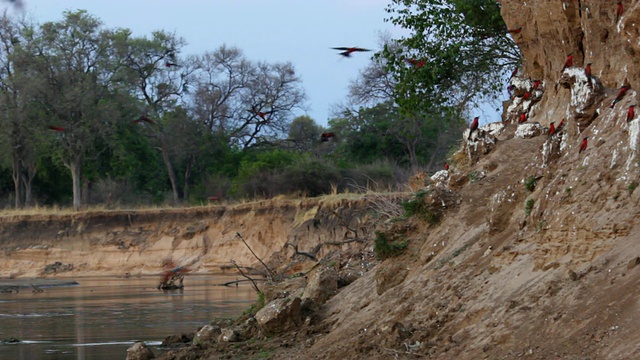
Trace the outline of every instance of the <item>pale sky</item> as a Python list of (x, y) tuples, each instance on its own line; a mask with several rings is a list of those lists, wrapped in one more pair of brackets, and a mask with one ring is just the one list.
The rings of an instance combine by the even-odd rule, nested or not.
[[(349, 84), (369, 62), (370, 57), (378, 50), (379, 34), (386, 31), (397, 37), (403, 32), (383, 20), (389, 16), (384, 10), (390, 0), (43, 0), (22, 0), (22, 10), (18, 10), (7, 0), (0, 1), (0, 11), (9, 8), (10, 13), (25, 11), (28, 17), (39, 23), (61, 20), (63, 11), (82, 9), (101, 20), (107, 28), (129, 28), (137, 36), (150, 35), (152, 31), (161, 29), (175, 33), (186, 40), (188, 44), (182, 55), (197, 54), (215, 50), (223, 44), (238, 47), (250, 61), (291, 62), (302, 79), (302, 85), (307, 95), (308, 112), (300, 111), (297, 115), (309, 115), (320, 125), (326, 126), (331, 106), (345, 100)], [(330, 47), (355, 46), (375, 50), (367, 53), (354, 53), (351, 58), (344, 58)]]

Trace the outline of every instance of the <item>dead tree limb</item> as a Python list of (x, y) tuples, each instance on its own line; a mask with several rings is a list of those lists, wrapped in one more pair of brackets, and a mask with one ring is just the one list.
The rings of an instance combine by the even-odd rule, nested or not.
[(267, 272), (270, 282), (273, 282), (275, 278), (275, 275), (271, 269), (259, 258), (251, 248), (238, 231), (235, 235), (240, 238), (245, 245), (253, 255), (265, 268)]
[(257, 293), (260, 294), (262, 293), (259, 288), (255, 280), (247, 275), (242, 271), (241, 267), (237, 265), (237, 264), (234, 260), (230, 260), (230, 261), (236, 268), (240, 273), (241, 275), (250, 281), (252, 286)]
[[(220, 284), (217, 284), (217, 286), (229, 286), (234, 284), (237, 286), (239, 283), (251, 281), (251, 279), (241, 279), (239, 280), (235, 280)], [(264, 279), (253, 279), (253, 281), (267, 281)]]
[(306, 252), (302, 252), (298, 250), (298, 246), (288, 242), (284, 245), (292, 246), (295, 251), (295, 255), (302, 255), (316, 262), (318, 262), (318, 260), (315, 256), (311, 254)]

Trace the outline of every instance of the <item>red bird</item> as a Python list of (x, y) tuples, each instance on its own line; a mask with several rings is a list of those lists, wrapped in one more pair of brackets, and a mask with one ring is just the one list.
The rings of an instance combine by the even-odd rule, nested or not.
[(521, 32), (522, 31), (522, 27), (520, 27), (513, 29), (509, 29), (508, 32), (512, 34), (517, 34)]
[(151, 119), (144, 115), (141, 115), (138, 119), (132, 120), (131, 123), (132, 125), (135, 124), (142, 122), (146, 122), (150, 124), (155, 124), (155, 122)]
[(566, 68), (574, 66), (573, 65), (573, 58), (572, 54), (574, 53), (570, 53), (568, 54), (563, 67), (562, 70), (563, 72)]
[(615, 104), (621, 100), (629, 89), (631, 88), (631, 86), (625, 84), (620, 88), (618, 93), (616, 97), (612, 103), (610, 107), (611, 108), (613, 108)]
[(525, 101), (530, 99), (531, 98), (531, 94), (528, 90), (527, 93), (526, 91), (523, 97), (523, 101), (524, 99)]
[(448, 171), (449, 170), (449, 166), (447, 162), (445, 162), (444, 165), (444, 169)]
[(554, 122), (551, 122), (550, 125), (548, 132), (548, 138), (552, 137), (556, 132), (556, 129), (554, 125)]
[(624, 10), (623, 5), (621, 1), (619, 1), (617, 2), (616, 19), (616, 23), (618, 22)]
[(472, 122), (470, 126), (470, 130), (468, 138), (469, 141), (471, 139), (471, 135), (473, 132), (473, 131), (477, 130), (477, 129), (479, 125), (479, 117), (475, 117)]
[(416, 68), (420, 68), (424, 66), (425, 64), (425, 60), (419, 60), (411, 58), (406, 60), (408, 63), (416, 67)]
[(522, 112), (519, 117), (519, 123), (523, 123), (527, 121), (527, 114), (526, 112)]
[(635, 107), (635, 105), (631, 105), (628, 110), (627, 116), (626, 120), (627, 122), (632, 121), (635, 115), (634, 109)]
[(367, 52), (372, 50), (356, 47), (334, 47), (331, 49), (337, 50), (341, 50), (342, 52), (338, 53), (341, 55), (345, 57), (350, 57), (353, 52)]
[(66, 130), (62, 127), (50, 125), (49, 124), (48, 129), (58, 132), (62, 132)]
[(169, 68), (172, 67), (179, 67), (179, 65), (178, 64), (169, 62), (165, 62), (165, 67)]
[(579, 153), (579, 154), (586, 150), (588, 141), (587, 142), (588, 137), (585, 137), (582, 141), (580, 146)]
[(555, 131), (555, 133), (559, 133), (562, 129), (564, 127), (565, 119), (564, 117), (556, 128)]
[(265, 112), (253, 110), (246, 110), (258, 116), (264, 120), (266, 121), (266, 115), (273, 113), (270, 111)]
[(592, 84), (592, 77), (591, 64), (593, 63), (587, 63), (584, 70), (585, 70), (585, 74), (587, 78), (589, 86), (593, 85)]
[(541, 80), (534, 80), (533, 83), (532, 90), (536, 90), (538, 89), (542, 82)]
[(517, 67), (512, 71), (511, 76), (511, 78), (515, 77), (518, 73), (519, 69)]
[(322, 133), (321, 136), (321, 142), (328, 142), (330, 139), (335, 138), (335, 134), (333, 133)]

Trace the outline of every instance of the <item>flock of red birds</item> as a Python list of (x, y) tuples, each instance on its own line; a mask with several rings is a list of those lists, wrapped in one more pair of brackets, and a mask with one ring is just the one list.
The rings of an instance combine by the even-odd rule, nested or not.
[[(626, 81), (620, 88), (616, 97), (611, 103), (610, 108), (614, 108), (615, 104), (622, 100), (626, 93), (631, 87)], [(555, 122), (551, 122), (547, 135), (550, 138), (561, 131), (565, 123), (564, 117), (558, 126), (555, 126)], [(587, 63), (584, 69), (585, 74), (587, 78), (589, 87), (593, 87), (592, 72), (591, 67), (592, 63)], [(574, 66), (573, 61), (573, 51), (567, 55), (563, 66), (562, 71)], [(616, 24), (620, 19), (624, 10), (622, 2), (618, 0), (616, 11)], [(635, 105), (631, 105), (628, 110), (626, 119), (627, 123), (635, 118)], [(470, 140), (472, 132), (478, 128), (478, 117), (475, 117), (470, 126), (470, 130), (468, 140)], [(579, 154), (586, 150), (588, 143), (588, 137), (584, 137), (581, 142), (579, 148)], [(526, 112), (520, 113), (518, 122), (523, 123), (527, 121), (528, 116)], [(518, 34), (522, 32), (522, 27), (508, 30), (510, 34)], [(533, 90), (537, 89), (541, 84), (541, 80), (534, 80)], [(531, 92), (527, 91), (523, 96), (523, 100), (528, 100), (531, 96)], [(519, 70), (517, 67), (511, 74), (512, 79), (518, 74)], [(510, 97), (514, 86), (510, 84), (507, 88)], [(448, 170), (449, 165), (445, 162), (445, 169)]]

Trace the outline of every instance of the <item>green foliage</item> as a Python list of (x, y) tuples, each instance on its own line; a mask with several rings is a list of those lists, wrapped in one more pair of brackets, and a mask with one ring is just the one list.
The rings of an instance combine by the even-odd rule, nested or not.
[(533, 199), (529, 199), (526, 201), (525, 208), (525, 213), (528, 217), (530, 215), (534, 205), (535, 201)]
[(398, 234), (390, 234), (382, 232), (376, 231), (376, 236), (374, 242), (374, 250), (378, 259), (382, 260), (402, 254), (408, 245), (408, 240), (403, 238)]
[(524, 184), (526, 189), (530, 192), (533, 192), (537, 183), (537, 178), (533, 176), (531, 176), (526, 179)]
[[(386, 10), (390, 15), (389, 21), (396, 25), (409, 30), (411, 34), (386, 47), (378, 56), (386, 59), (390, 70), (398, 81), (395, 99), (401, 107), (409, 109), (429, 109), (435, 105), (448, 104), (454, 106), (465, 105), (469, 98), (488, 96), (495, 98), (500, 94), (502, 78), (516, 66), (520, 64), (520, 53), (512, 39), (508, 34), (506, 26), (500, 15), (500, 4), (494, 0), (393, 0)], [(407, 63), (407, 59), (424, 60), (423, 66), (417, 67)]]
[(404, 216), (409, 217), (416, 216), (432, 225), (438, 224), (441, 218), (441, 214), (427, 202), (427, 196), (430, 191), (422, 189), (417, 192), (408, 200), (400, 204), (405, 212)]
[(637, 181), (633, 181), (628, 185), (627, 189), (629, 193), (633, 193), (634, 190), (638, 187), (639, 183)]

